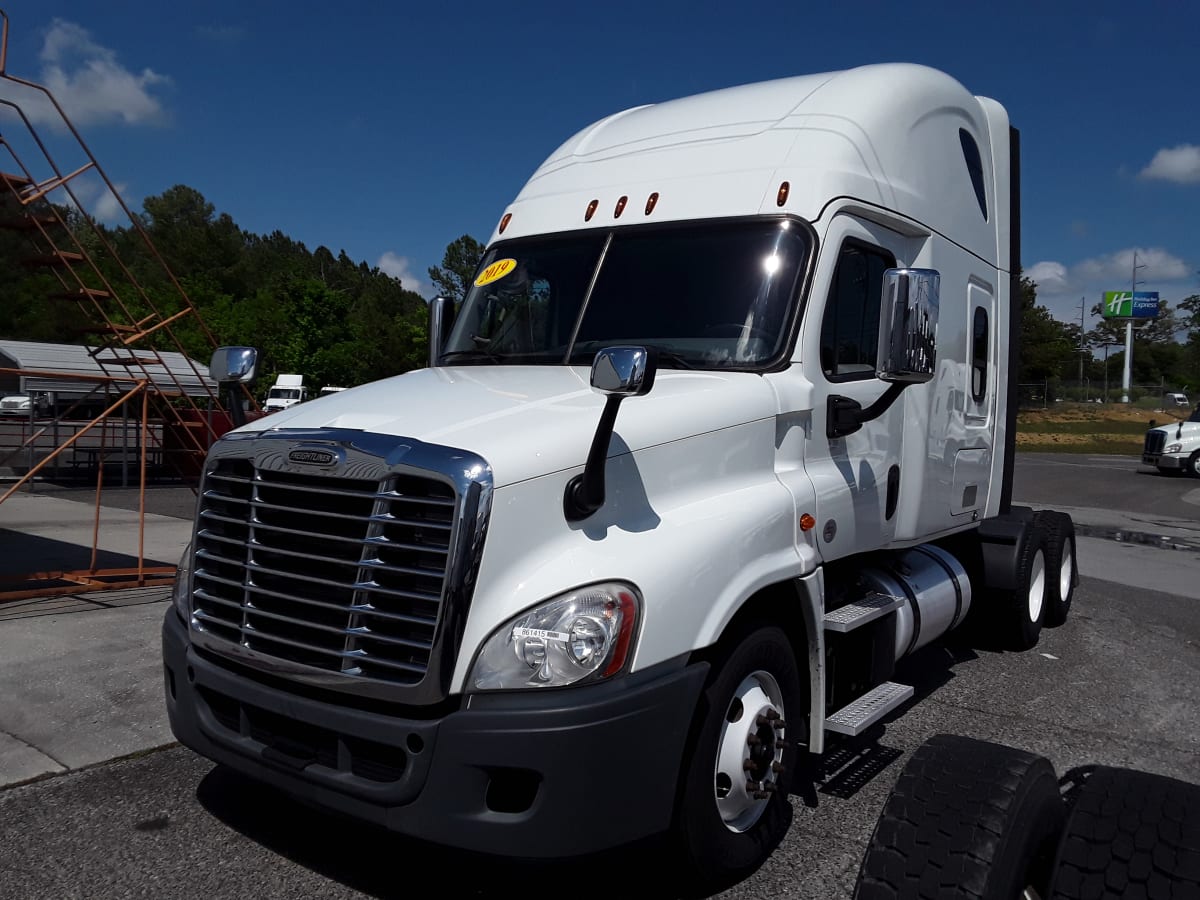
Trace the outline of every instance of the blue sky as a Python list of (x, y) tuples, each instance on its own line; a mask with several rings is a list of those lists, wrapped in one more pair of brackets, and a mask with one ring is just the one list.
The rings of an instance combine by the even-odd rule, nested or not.
[[(1078, 322), (1081, 297), (1089, 310), (1105, 289), (1129, 289), (1134, 250), (1138, 251), (1138, 290), (1158, 290), (1171, 304), (1200, 289), (1200, 75), (1196, 60), (1200, 5), (1193, 2), (1090, 2), (782, 4), (775, 2), (437, 3), (113, 0), (10, 0), (7, 72), (51, 86), (129, 207), (178, 183), (191, 185), (248, 231), (281, 230), (311, 247), (323, 245), (397, 274), (407, 286), (429, 296), (428, 266), (439, 264), (446, 245), (464, 232), (486, 241), (504, 207), (543, 158), (581, 126), (619, 109), (740, 83), (886, 61), (918, 62), (944, 69), (973, 91), (1002, 101), (1023, 136), (1024, 268), (1040, 282), (1039, 298), (1061, 319)], [(96, 186), (84, 204), (112, 223), (115, 203)]]

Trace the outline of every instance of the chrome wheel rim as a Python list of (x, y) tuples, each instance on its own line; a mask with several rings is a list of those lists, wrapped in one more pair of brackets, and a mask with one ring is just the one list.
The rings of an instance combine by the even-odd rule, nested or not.
[(1046, 582), (1045, 561), (1043, 551), (1039, 549), (1035, 554), (1032, 564), (1028, 597), (1028, 608), (1031, 621), (1035, 622), (1039, 621), (1043, 609)]
[(736, 689), (724, 716), (714, 770), (714, 797), (723, 822), (731, 832), (742, 833), (754, 826), (762, 816), (776, 790), (782, 763), (786, 722), (781, 690), (775, 677), (762, 669), (747, 676)]

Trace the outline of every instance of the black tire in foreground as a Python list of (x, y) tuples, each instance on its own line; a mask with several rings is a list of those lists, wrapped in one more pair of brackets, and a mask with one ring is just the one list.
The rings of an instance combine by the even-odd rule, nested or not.
[(1009, 589), (992, 589), (992, 606), (999, 634), (1005, 638), (1005, 648), (1020, 651), (1031, 649), (1038, 643), (1046, 614), (1047, 586), (1046, 531), (1036, 516), (1024, 530), (1017, 548), (1013, 586)]
[(912, 756), (888, 799), (871, 838), (859, 872), (854, 897), (858, 900), (967, 900), (1015, 900), (1029, 887), (1045, 898), (1050, 879), (1052, 862), (1066, 814), (1053, 767), (1045, 758), (1005, 746), (952, 735), (937, 735), (925, 742)]
[(1074, 525), (1069, 514), (1051, 510), (1041, 510), (1034, 514), (1045, 535), (1046, 582), (1044, 623), (1046, 627), (1058, 627), (1066, 622), (1079, 578)]
[(1166, 777), (1122, 768), (1097, 766), (1078, 790), (1055, 859), (1051, 896), (1057, 900), (1121, 900), (1200, 898), (1200, 786)]

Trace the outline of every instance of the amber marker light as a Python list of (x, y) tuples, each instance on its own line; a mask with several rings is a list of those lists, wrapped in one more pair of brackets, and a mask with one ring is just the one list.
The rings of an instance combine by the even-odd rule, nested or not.
[(506, 213), (500, 221), (499, 226), (499, 233), (503, 233), (507, 227), (511, 219), (512, 215), (511, 213)]
[(619, 218), (623, 212), (628, 201), (628, 196), (621, 196), (617, 202), (614, 212), (614, 218)]
[(586, 222), (591, 220), (598, 206), (598, 199), (593, 199), (588, 205), (585, 212), (584, 221)]
[(800, 522), (799, 522), (801, 530), (805, 532), (812, 530), (816, 524), (816, 520), (811, 514), (805, 513), (800, 518)]
[(790, 185), (788, 181), (783, 181), (778, 189), (776, 201), (778, 207), (782, 207), (785, 205), (790, 191)]
[(659, 196), (658, 192), (652, 192), (648, 198), (645, 207), (645, 215), (650, 215), (654, 209), (658, 201)]

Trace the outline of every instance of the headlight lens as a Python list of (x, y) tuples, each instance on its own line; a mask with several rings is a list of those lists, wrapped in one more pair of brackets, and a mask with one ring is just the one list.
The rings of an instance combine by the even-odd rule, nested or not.
[(496, 690), (559, 687), (606, 678), (622, 670), (631, 656), (640, 608), (640, 597), (631, 585), (613, 582), (587, 586), (559, 596), (510, 621), (486, 641), (474, 665), (469, 682), (474, 690)]
[(1178, 442), (1167, 445), (1162, 452), (1168, 453), (1172, 453), (1181, 452), (1182, 448), (1182, 443)]
[(179, 615), (187, 622), (190, 617), (191, 567), (192, 544), (189, 542), (184, 551), (177, 569), (175, 581), (172, 593), (172, 601)]

